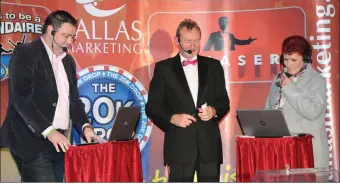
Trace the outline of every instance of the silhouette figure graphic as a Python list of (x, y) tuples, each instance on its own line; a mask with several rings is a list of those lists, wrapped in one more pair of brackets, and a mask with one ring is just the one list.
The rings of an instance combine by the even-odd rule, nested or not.
[(241, 40), (236, 38), (233, 34), (228, 32), (227, 30), (228, 26), (228, 19), (226, 16), (222, 16), (221, 18), (220, 16), (218, 23), (219, 23), (220, 31), (215, 32), (211, 33), (208, 40), (206, 44), (205, 43), (204, 51), (210, 51), (212, 46), (213, 46), (215, 51), (222, 51), (226, 48), (229, 48), (229, 50), (235, 50), (235, 45), (247, 45), (257, 39), (255, 38), (250, 37), (246, 40)]
[(11, 50), (6, 50), (3, 48), (3, 44), (1, 42), (0, 44), (0, 54), (1, 56), (3, 52), (6, 53), (10, 53), (13, 51)]
[(13, 41), (9, 40), (7, 41), (10, 43), (15, 47), (21, 44), (24, 44), (25, 42), (26, 35), (24, 33), (22, 40), (23, 41), (19, 41), (15, 44)]

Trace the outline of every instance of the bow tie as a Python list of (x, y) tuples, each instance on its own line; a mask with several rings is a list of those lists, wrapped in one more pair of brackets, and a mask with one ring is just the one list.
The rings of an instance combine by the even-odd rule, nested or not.
[(188, 61), (184, 60), (182, 64), (184, 66), (191, 65), (189, 64), (196, 65), (197, 64), (197, 60)]

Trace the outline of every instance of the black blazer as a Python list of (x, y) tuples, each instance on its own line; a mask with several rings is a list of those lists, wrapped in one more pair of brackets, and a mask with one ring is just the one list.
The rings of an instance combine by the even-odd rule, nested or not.
[[(40, 38), (27, 44), (23, 44), (16, 47), (10, 61), (9, 68), (9, 102), (6, 117), (1, 128), (2, 137), (4, 142), (14, 154), (25, 159), (30, 159), (35, 157), (49, 144), (53, 144), (42, 136), (42, 132), (52, 124), (58, 99), (58, 95), (56, 83), (51, 63), (46, 50)], [(84, 105), (79, 98), (77, 86), (76, 70), (75, 63), (72, 56), (68, 55), (62, 60), (69, 81), (70, 117), (73, 123), (80, 133), (84, 123), (89, 122), (84, 109)]]
[[(205, 46), (204, 47), (204, 51), (210, 51), (212, 46), (214, 46), (214, 50), (217, 51), (223, 51), (225, 46), (224, 45), (224, 41), (222, 37), (221, 32), (217, 31), (219, 32), (214, 32), (210, 34), (209, 38)], [(251, 40), (247, 39), (248, 40), (240, 40), (236, 38), (233, 34), (229, 33), (228, 34), (230, 41), (230, 47), (229, 49), (233, 51), (234, 49), (235, 51), (235, 45), (247, 45), (251, 43)]]
[[(229, 100), (225, 86), (226, 85), (224, 77), (223, 69), (219, 61), (208, 57), (198, 56), (198, 66), (199, 84), (197, 106), (198, 108), (205, 103), (215, 108), (217, 112), (217, 117), (206, 122), (199, 119), (197, 115), (197, 111), (181, 63), (179, 54), (176, 56), (156, 63), (153, 77), (150, 84), (148, 100), (146, 107), (146, 113), (156, 126), (165, 132), (164, 149), (164, 161), (169, 164), (178, 163), (194, 163), (199, 150), (199, 152), (205, 162), (217, 162), (222, 163), (222, 150), (221, 137), (218, 123), (226, 114), (229, 110)], [(197, 122), (185, 128), (178, 127), (170, 123), (171, 115), (181, 113), (192, 114), (196, 114)]]

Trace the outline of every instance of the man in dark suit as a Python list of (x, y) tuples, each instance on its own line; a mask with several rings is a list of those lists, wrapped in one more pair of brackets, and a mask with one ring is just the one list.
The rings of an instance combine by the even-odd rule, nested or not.
[(235, 50), (235, 45), (247, 45), (257, 39), (249, 37), (250, 38), (246, 40), (242, 40), (238, 39), (232, 34), (227, 31), (228, 23), (228, 18), (224, 16), (223, 16), (219, 18), (219, 23), (220, 31), (211, 33), (207, 42), (204, 48), (204, 51), (210, 51), (212, 46), (214, 46), (214, 50), (217, 51), (223, 51), (224, 49)]
[(90, 124), (84, 109), (84, 105), (80, 99), (78, 94), (75, 63), (71, 55), (67, 54), (67, 47), (73, 42), (76, 31), (77, 20), (67, 12), (59, 10), (51, 13), (46, 19), (43, 29), (43, 35), (38, 39), (26, 44), (22, 44), (17, 46), (11, 58), (9, 69), (9, 100), (8, 109), (4, 123), (1, 128), (2, 137), (9, 148), (18, 167), (23, 182), (62, 182), (64, 171), (64, 152), (69, 148), (70, 143), (63, 133), (70, 127), (69, 120), (71, 119), (78, 131), (83, 133), (88, 142), (93, 141), (103, 142), (105, 141), (95, 134)]
[(203, 181), (218, 182), (220, 173), (220, 165), (223, 161), (222, 156), (222, 150), (221, 137), (219, 127), (219, 121), (222, 120), (229, 110), (229, 100), (226, 89), (223, 69), (219, 61), (214, 59), (198, 55), (200, 48), (201, 31), (197, 23), (190, 19), (186, 19), (179, 24), (177, 29), (175, 42), (180, 48), (180, 52), (174, 57), (156, 63), (153, 77), (150, 84), (146, 113), (156, 126), (165, 132), (164, 149), (164, 161), (169, 167), (170, 172), (169, 181), (193, 182), (195, 169), (198, 175), (198, 181)]

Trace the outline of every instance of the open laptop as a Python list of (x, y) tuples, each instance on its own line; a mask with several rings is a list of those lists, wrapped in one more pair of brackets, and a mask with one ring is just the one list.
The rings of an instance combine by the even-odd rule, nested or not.
[(249, 136), (262, 137), (277, 137), (290, 136), (290, 133), (284, 117), (281, 110), (275, 109), (259, 109), (255, 110), (236, 110), (237, 114), (238, 121), (242, 131), (243, 135)]
[[(115, 121), (111, 130), (111, 134), (107, 136), (109, 136), (108, 141), (122, 141), (131, 140), (133, 139), (132, 135), (134, 130), (135, 130), (137, 123), (139, 119), (140, 111), (141, 107), (120, 107), (117, 114)], [(76, 146), (83, 146), (87, 145), (98, 144), (99, 143), (86, 143), (84, 144), (79, 144)]]
[(137, 122), (139, 118), (140, 112), (141, 107), (120, 107), (120, 108), (117, 114), (114, 125), (113, 125), (111, 133), (109, 138), (108, 141), (118, 141), (131, 140), (132, 138), (133, 131), (135, 130)]

